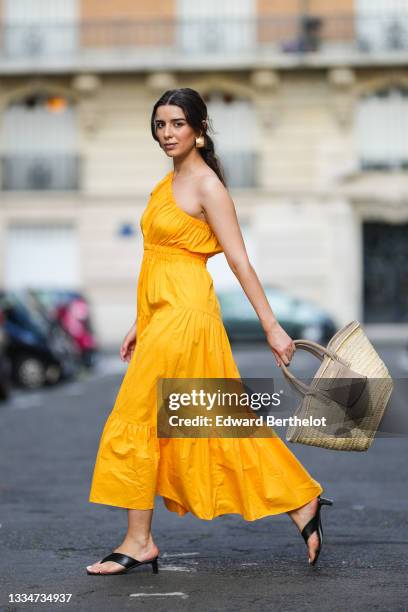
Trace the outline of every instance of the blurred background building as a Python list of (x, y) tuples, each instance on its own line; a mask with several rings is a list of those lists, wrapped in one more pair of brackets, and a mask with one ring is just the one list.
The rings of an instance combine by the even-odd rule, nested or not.
[[(150, 4), (136, 0), (0, 0), (0, 286), (9, 289), (25, 287), (56, 287), (78, 289), (87, 294), (93, 308), (96, 329), (104, 345), (117, 345), (136, 317), (136, 285), (143, 247), (139, 221), (154, 184), (173, 166), (150, 134), (151, 107), (166, 89), (188, 86), (198, 90), (204, 96), (215, 133), (214, 137), (242, 226), (250, 258), (262, 281), (326, 307), (341, 325), (355, 318), (364, 323), (408, 323), (408, 4), (405, 0), (173, 0), (156, 0)], [(237, 284), (221, 253), (207, 263), (218, 288)]]

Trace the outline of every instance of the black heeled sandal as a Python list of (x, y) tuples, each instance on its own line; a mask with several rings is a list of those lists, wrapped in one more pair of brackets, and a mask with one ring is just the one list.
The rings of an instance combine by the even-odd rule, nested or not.
[(318, 496), (318, 505), (317, 510), (315, 514), (303, 528), (301, 534), (305, 541), (306, 545), (311, 534), (317, 531), (319, 539), (319, 547), (316, 551), (313, 561), (308, 560), (310, 565), (315, 565), (321, 550), (323, 541), (323, 532), (321, 520), (320, 515), (321, 505), (333, 505), (333, 500)]
[(152, 570), (154, 574), (158, 574), (158, 560), (159, 556), (157, 556), (152, 559), (143, 561), (139, 561), (127, 555), (120, 553), (116, 552), (112, 552), (100, 561), (100, 563), (107, 561), (113, 561), (120, 564), (124, 566), (125, 569), (114, 572), (100, 573), (102, 572), (92, 572), (87, 569), (87, 574), (90, 575), (101, 576), (105, 576), (123, 574), (127, 573), (131, 569), (138, 566), (145, 564), (152, 564)]

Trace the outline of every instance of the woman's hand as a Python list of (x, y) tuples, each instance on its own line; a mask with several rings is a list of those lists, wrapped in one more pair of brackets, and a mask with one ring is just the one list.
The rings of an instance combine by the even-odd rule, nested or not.
[(296, 347), (293, 341), (277, 321), (276, 321), (270, 329), (266, 333), (266, 339), (275, 356), (276, 363), (280, 368), (282, 360), (285, 365), (289, 365)]
[(136, 322), (134, 324), (126, 335), (122, 343), (120, 350), (120, 358), (124, 361), (130, 362), (135, 348), (137, 338), (136, 337)]

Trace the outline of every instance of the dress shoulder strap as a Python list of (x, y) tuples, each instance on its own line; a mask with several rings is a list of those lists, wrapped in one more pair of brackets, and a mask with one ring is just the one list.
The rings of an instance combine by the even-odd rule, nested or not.
[(150, 194), (150, 196), (153, 196), (159, 189), (162, 185), (167, 179), (171, 172), (170, 170), (162, 179), (161, 179), (157, 182)]

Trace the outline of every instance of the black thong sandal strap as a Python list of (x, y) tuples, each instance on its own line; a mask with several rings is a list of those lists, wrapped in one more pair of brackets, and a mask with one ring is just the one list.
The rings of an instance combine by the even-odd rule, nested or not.
[(112, 552), (104, 558), (101, 562), (109, 561), (113, 561), (122, 565), (127, 568), (139, 563), (141, 563), (140, 562), (133, 558), (127, 555), (125, 555), (121, 553), (116, 552)]
[(304, 527), (301, 532), (301, 534), (303, 537), (307, 545), (307, 543), (308, 539), (313, 532), (318, 530), (319, 521), (319, 517), (315, 514), (310, 520)]

